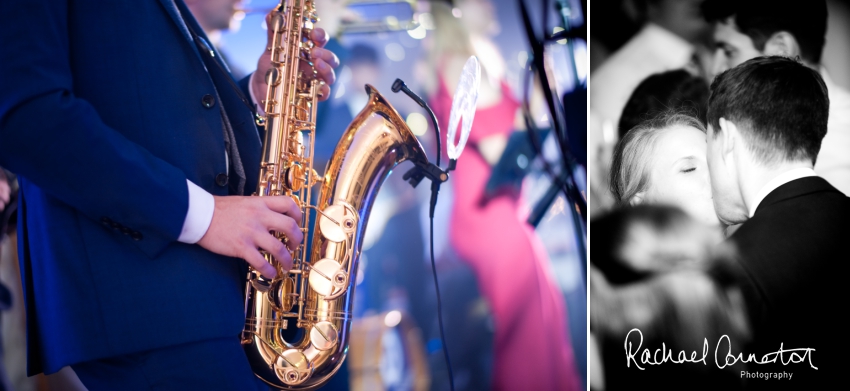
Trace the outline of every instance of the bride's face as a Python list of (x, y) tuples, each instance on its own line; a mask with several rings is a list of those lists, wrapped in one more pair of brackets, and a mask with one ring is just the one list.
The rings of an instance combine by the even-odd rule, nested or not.
[(706, 157), (706, 135), (698, 129), (688, 126), (674, 126), (664, 131), (658, 137), (649, 167), (649, 183), (643, 202), (672, 204), (683, 209), (701, 222), (712, 225), (719, 225), (712, 200), (709, 174)]

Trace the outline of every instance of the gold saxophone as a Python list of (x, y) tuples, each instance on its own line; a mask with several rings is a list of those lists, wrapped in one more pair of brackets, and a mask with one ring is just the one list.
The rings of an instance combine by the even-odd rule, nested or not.
[[(351, 321), (351, 310), (362, 240), (371, 208), (381, 184), (397, 164), (406, 160), (427, 164), (427, 158), (420, 143), (393, 107), (371, 86), (365, 86), (370, 101), (349, 126), (336, 147), (323, 178), (313, 170), (313, 145), (315, 138), (317, 93), (321, 83), (314, 72), (306, 74), (298, 64), (310, 61), (309, 53), (314, 45), (308, 38), (317, 19), (315, 7), (312, 0), (284, 0), (276, 7), (268, 27), (274, 32), (271, 49), (272, 67), (265, 77), (269, 85), (265, 101), (265, 135), (257, 196), (290, 196), (300, 205), (302, 212), (301, 230), (307, 235), (311, 212), (317, 212), (310, 248), (303, 243), (292, 253), (293, 267), (287, 272), (274, 257), (264, 252), (265, 259), (277, 268), (278, 276), (268, 281), (253, 269), (249, 270), (246, 291), (246, 321), (242, 336), (242, 343), (256, 375), (271, 386), (288, 390), (309, 390), (319, 387), (333, 376), (347, 355)], [(310, 205), (312, 187), (320, 182), (321, 186), (317, 205)], [(285, 237), (277, 232), (277, 237), (284, 241)]]

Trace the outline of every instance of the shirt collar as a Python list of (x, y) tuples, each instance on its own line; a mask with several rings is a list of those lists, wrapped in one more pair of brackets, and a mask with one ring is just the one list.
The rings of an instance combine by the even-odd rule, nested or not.
[(795, 168), (778, 175), (769, 181), (756, 193), (755, 202), (750, 209), (750, 216), (752, 218), (759, 205), (767, 195), (779, 187), (794, 180), (806, 177), (817, 176), (814, 170), (810, 168)]

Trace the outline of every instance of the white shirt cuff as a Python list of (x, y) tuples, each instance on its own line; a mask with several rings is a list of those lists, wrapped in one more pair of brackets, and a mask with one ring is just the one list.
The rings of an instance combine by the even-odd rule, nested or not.
[(189, 205), (180, 236), (178, 237), (178, 241), (185, 243), (192, 244), (197, 243), (206, 233), (211, 223), (214, 212), (214, 199), (212, 195), (192, 182), (187, 179), (187, 183), (189, 196)]
[(265, 117), (266, 115), (262, 101), (258, 99), (255, 95), (253, 88), (254, 82), (254, 78), (257, 72), (253, 72), (250, 77), (249, 84), (249, 92), (251, 100), (254, 102), (257, 112), (261, 117)]

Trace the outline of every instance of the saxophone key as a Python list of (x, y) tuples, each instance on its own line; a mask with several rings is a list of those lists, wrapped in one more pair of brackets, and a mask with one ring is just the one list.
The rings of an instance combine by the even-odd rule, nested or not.
[[(295, 280), (289, 276), (285, 278), (279, 279), (274, 281), (271, 286), (270, 293), (267, 297), (270, 303), (275, 310), (281, 312), (289, 312), (292, 308), (294, 304)], [(285, 323), (284, 324), (284, 328), (286, 328)]]
[(308, 278), (308, 282), (311, 288), (317, 293), (324, 296), (331, 296), (337, 288), (337, 284), (334, 283), (335, 277), (341, 270), (340, 264), (336, 260), (325, 258), (315, 263), (311, 268)]
[(323, 351), (331, 349), (337, 344), (338, 338), (338, 332), (335, 326), (331, 322), (323, 321), (315, 324), (310, 332), (310, 336), (311, 344), (317, 349)]
[(271, 25), (268, 27), (272, 29), (272, 30), (276, 32), (281, 31), (284, 27), (286, 23), (283, 13), (277, 13), (272, 17), (271, 21)]
[(297, 164), (293, 164), (293, 165), (286, 169), (285, 180), (285, 184), (287, 188), (294, 192), (298, 192), (303, 188), (306, 181), (305, 178), (305, 173), (303, 167)]
[(266, 76), (266, 81), (269, 85), (276, 86), (280, 84), (281, 80), (280, 74), (277, 68), (271, 68), (267, 71)]
[(343, 205), (330, 205), (322, 211), (319, 221), (319, 227), (323, 237), (333, 242), (342, 242), (347, 239), (350, 233), (354, 232), (357, 225), (352, 213), (347, 210)]
[(278, 356), (274, 366), (274, 370), (279, 379), (288, 385), (294, 385), (301, 384), (310, 377), (312, 371), (312, 367), (306, 356), (302, 352), (297, 349), (288, 349)]

